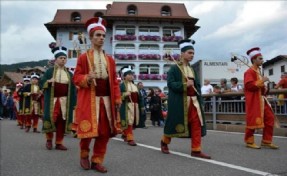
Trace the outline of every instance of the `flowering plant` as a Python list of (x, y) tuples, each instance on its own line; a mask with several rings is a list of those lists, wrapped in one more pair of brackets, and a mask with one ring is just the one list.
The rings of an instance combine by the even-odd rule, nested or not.
[(164, 41), (176, 42), (181, 40), (184, 38), (180, 36), (163, 36), (162, 39)]
[(139, 59), (148, 60), (159, 60), (160, 59), (160, 55), (158, 54), (140, 54), (138, 55)]
[(134, 54), (116, 54), (114, 55), (116, 59), (123, 60), (132, 60), (136, 59), (136, 55)]
[(163, 80), (167, 80), (167, 74), (163, 74), (162, 77)]
[(136, 38), (136, 36), (134, 35), (121, 35), (117, 34), (116, 36), (115, 34), (115, 39), (118, 40), (135, 40)]
[(141, 35), (137, 38), (139, 38), (139, 40), (144, 41), (159, 41), (160, 40), (160, 36), (156, 36), (146, 35)]

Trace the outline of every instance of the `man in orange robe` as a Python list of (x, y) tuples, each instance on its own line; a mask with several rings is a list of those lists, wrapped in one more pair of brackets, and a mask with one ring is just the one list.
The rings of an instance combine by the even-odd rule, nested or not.
[[(103, 49), (102, 49), (104, 42), (106, 30), (106, 21), (98, 16), (94, 18), (90, 19), (86, 22), (86, 26), (91, 43), (91, 48), (85, 53), (81, 55), (78, 59), (73, 79), (76, 86), (78, 87), (75, 123), (77, 124), (77, 137), (81, 139), (80, 142), (81, 159), (80, 163), (83, 169), (92, 169), (104, 173), (108, 170), (102, 165), (106, 152), (107, 144), (110, 138), (116, 135), (120, 129), (118, 129), (117, 123), (119, 123), (119, 117), (117, 117), (116, 109), (121, 103), (121, 96), (117, 78), (116, 67), (114, 60), (111, 56), (106, 55)], [(90, 167), (89, 154), (89, 146), (93, 138), (95, 138), (95, 142), (93, 148), (93, 154), (91, 158), (92, 163)]]
[(246, 102), (246, 122), (245, 139), (246, 147), (256, 149), (260, 149), (260, 146), (256, 146), (254, 139), (254, 135), (255, 129), (263, 129), (263, 136), (261, 144), (262, 148), (263, 147), (274, 149), (278, 149), (278, 146), (272, 143), (273, 131), (274, 125), (274, 121), (275, 117), (270, 105), (265, 95), (267, 91), (267, 87), (264, 84), (264, 82), (269, 81), (269, 78), (261, 75), (260, 71), (260, 67), (263, 63), (263, 58), (259, 48), (253, 48), (247, 51), (247, 55), (251, 58), (252, 65), (244, 74), (244, 90)]

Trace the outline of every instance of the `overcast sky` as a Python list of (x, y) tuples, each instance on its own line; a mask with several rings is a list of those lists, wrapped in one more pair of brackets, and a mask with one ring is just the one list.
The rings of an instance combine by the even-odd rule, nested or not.
[[(260, 47), (266, 61), (280, 55), (287, 55), (287, 2), (281, 1), (182, 1), (185, 5), (190, 16), (200, 19), (196, 25), (201, 27), (192, 37), (196, 42), (195, 46), (195, 60), (230, 60), (230, 53), (235, 52), (245, 56), (247, 50), (253, 47)], [(106, 5), (113, 1), (97, 1), (99, 0), (79, 1), (13, 1), (1, 0), (1, 64), (9, 64), (27, 61), (36, 61), (46, 59), (52, 59), (53, 55), (47, 45), (54, 40), (44, 25), (44, 23), (52, 22), (57, 9), (105, 9)], [(156, 2), (179, 2), (177, 1), (153, 1)]]

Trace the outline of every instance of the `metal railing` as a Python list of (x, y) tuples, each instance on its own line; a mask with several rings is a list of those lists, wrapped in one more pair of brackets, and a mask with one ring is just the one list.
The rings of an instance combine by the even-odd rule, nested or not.
[[(213, 129), (216, 129), (217, 115), (221, 114), (244, 115), (245, 113), (245, 100), (244, 93), (240, 93), (230, 92), (231, 93), (215, 94), (211, 94), (203, 95), (204, 101), (204, 110), (205, 114), (211, 114), (212, 116), (213, 125)], [(281, 94), (287, 94), (287, 89), (281, 89), (279, 90), (275, 89), (271, 89), (267, 97), (268, 100), (272, 107), (273, 111), (276, 115), (286, 116), (287, 119), (287, 99), (278, 99), (278, 95)], [(239, 99), (234, 99), (234, 97), (242, 97)]]

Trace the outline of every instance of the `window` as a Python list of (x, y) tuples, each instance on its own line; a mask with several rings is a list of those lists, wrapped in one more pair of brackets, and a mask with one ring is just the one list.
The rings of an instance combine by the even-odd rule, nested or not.
[(163, 6), (161, 9), (161, 16), (171, 16), (171, 10), (169, 6)]
[(282, 65), (281, 68), (281, 73), (285, 72), (285, 65)]
[(164, 27), (163, 30), (163, 36), (168, 36), (166, 37), (171, 36), (181, 36), (181, 29), (178, 27)]
[(127, 9), (127, 14), (130, 15), (136, 15), (137, 13), (137, 7), (134, 5), (129, 5)]
[(69, 40), (78, 40), (78, 36), (79, 32), (70, 32), (69, 35)]
[(139, 72), (139, 74), (159, 74), (159, 65), (155, 64), (142, 64), (138, 67), (140, 67)]
[(165, 73), (166, 75), (171, 65), (169, 64), (165, 64), (163, 68), (164, 75)]
[(164, 45), (163, 49), (164, 51), (164, 53), (170, 52), (168, 53), (172, 54), (180, 54), (180, 50), (178, 46), (176, 45)]
[(102, 17), (103, 15), (103, 13), (101, 12), (96, 12), (94, 16), (95, 17)]
[(115, 34), (118, 35), (135, 35), (135, 26), (128, 26), (118, 25), (120, 26), (116, 26), (116, 30)]
[(268, 72), (269, 72), (269, 76), (273, 75), (273, 69), (269, 69)]
[(81, 17), (79, 13), (77, 12), (73, 12), (71, 16), (71, 21), (74, 22), (80, 22), (81, 21)]
[(139, 26), (139, 35), (159, 35), (159, 27), (155, 26)]
[(115, 53), (118, 54), (134, 54), (135, 52), (135, 48), (134, 44), (117, 44), (115, 47)]
[(159, 54), (159, 46), (154, 44), (141, 44), (139, 47), (139, 54)]
[(78, 50), (79, 51), (75, 50), (68, 50), (68, 58), (78, 58), (79, 54), (80, 56), (80, 51)]

